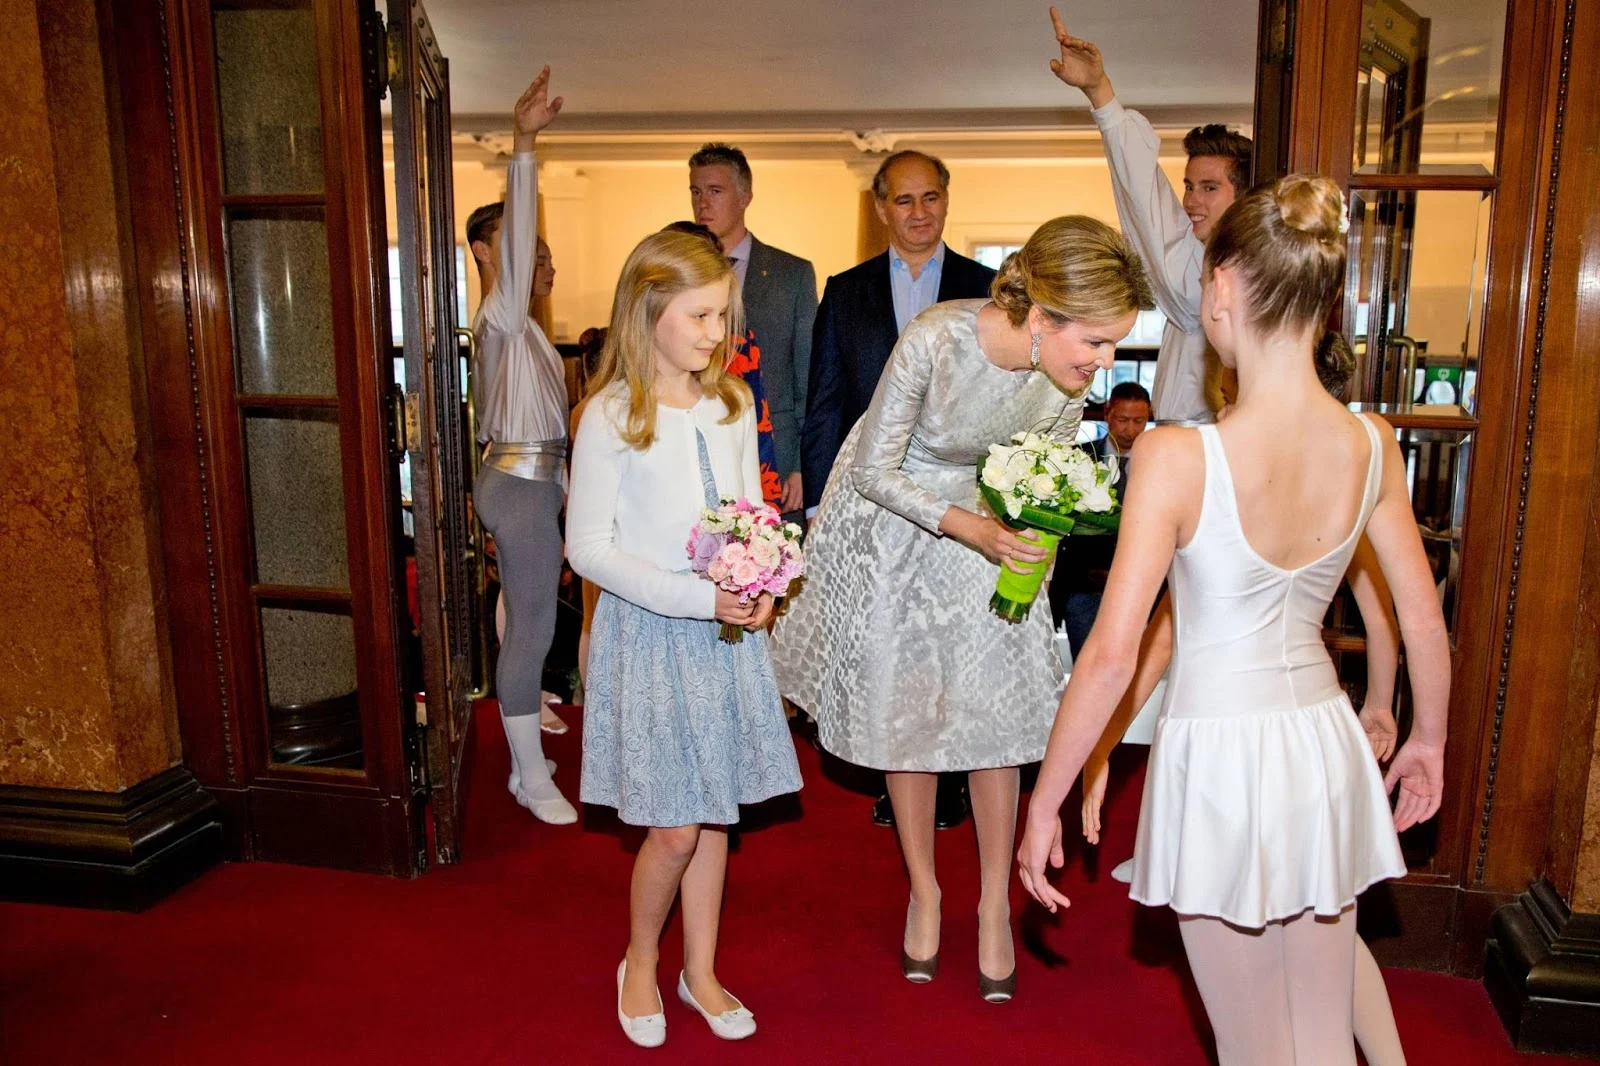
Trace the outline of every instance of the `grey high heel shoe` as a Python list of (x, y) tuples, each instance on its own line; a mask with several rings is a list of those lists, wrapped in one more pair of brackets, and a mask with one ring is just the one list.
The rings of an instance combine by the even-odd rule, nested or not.
[(918, 960), (913, 958), (903, 948), (901, 962), (902, 975), (911, 983), (924, 984), (931, 982), (937, 974), (939, 967), (939, 957), (938, 952), (928, 959)]
[(1017, 981), (1017, 974), (1015, 968), (1008, 976), (998, 979), (987, 977), (980, 969), (978, 975), (978, 985), (980, 994), (985, 1001), (991, 1003), (1005, 1003), (1014, 997)]

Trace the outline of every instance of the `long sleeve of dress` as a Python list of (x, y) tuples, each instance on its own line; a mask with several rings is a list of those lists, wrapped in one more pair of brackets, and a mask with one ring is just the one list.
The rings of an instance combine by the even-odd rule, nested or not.
[(915, 432), (932, 375), (932, 356), (923, 330), (913, 323), (897, 343), (872, 401), (863, 419), (851, 474), (854, 487), (867, 498), (938, 535), (941, 520), (951, 504), (916, 483), (901, 469)]
[(1090, 112), (1099, 127), (1111, 173), (1114, 196), (1122, 226), (1147, 265), (1157, 303), (1162, 312), (1183, 331), (1192, 333), (1200, 329), (1200, 283), (1204, 244), (1196, 236), (1179, 197), (1159, 165), (1160, 140), (1146, 119), (1138, 112), (1125, 109), (1115, 97), (1103, 107)]
[[(621, 548), (616, 536), (619, 495), (631, 487), (623, 483), (623, 463), (628, 446), (620, 439), (604, 402), (589, 402), (581, 420), (572, 455), (572, 482), (567, 515), (567, 557), (574, 571), (594, 584), (656, 614), (709, 620), (715, 618), (715, 585), (690, 571), (669, 571)], [(750, 474), (751, 484), (759, 484), (759, 474)], [(672, 534), (680, 539), (687, 531)]]

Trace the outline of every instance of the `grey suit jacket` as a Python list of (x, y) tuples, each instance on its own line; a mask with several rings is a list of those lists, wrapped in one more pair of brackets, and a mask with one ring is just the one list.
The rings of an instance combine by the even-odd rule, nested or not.
[(814, 268), (810, 262), (760, 242), (752, 236), (750, 259), (742, 292), (747, 327), (753, 330), (761, 354), (760, 369), (771, 420), (779, 474), (785, 477), (800, 469), (800, 439), (806, 405), (813, 326), (818, 302)]

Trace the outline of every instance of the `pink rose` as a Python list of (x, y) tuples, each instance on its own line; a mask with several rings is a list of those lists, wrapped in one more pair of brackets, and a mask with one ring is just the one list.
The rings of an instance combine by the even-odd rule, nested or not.
[(747, 588), (756, 584), (761, 578), (764, 572), (762, 567), (753, 559), (747, 556), (732, 564), (731, 576), (736, 585), (742, 588)]

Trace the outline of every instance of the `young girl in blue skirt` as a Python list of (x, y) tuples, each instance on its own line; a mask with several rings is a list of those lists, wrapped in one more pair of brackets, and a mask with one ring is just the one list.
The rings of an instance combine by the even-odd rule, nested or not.
[[(581, 795), (583, 802), (614, 807), (624, 823), (650, 827), (632, 870), (629, 949), (617, 972), (619, 1024), (635, 1045), (659, 1046), (667, 1025), (657, 984), (660, 934), (673, 901), (681, 892), (685, 960), (677, 982), (677, 995), (725, 1039), (743, 1039), (756, 1031), (753, 1014), (723, 988), (713, 970), (728, 846), (727, 827), (739, 821), (739, 806), (800, 789), (798, 766), (772, 671), (765, 630), (773, 609), (769, 595), (747, 604), (691, 571), (686, 541), (703, 508), (727, 498), (761, 499), (756, 419), (748, 388), (726, 369), (730, 344), (741, 318), (737, 278), (728, 260), (697, 235), (662, 231), (643, 240), (630, 255), (618, 283), (607, 340), (574, 443), (567, 529), (567, 553), (574, 571), (603, 590), (593, 619), (586, 696)], [(742, 626), (747, 632), (739, 644), (719, 639), (719, 622)]]

